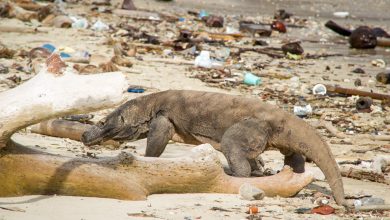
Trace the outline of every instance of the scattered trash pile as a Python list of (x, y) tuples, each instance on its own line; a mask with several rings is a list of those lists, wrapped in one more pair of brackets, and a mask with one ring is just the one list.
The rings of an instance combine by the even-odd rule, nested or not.
[[(345, 27), (333, 21), (321, 22), (311, 18), (302, 18), (282, 9), (276, 11), (274, 17), (214, 14), (206, 10), (170, 11), (159, 11), (137, 8), (133, 5), (114, 6), (108, 1), (56, 1), (52, 2), (44, 1), (17, 0), (0, 2), (0, 18), (15, 19), (26, 25), (12, 26), (0, 24), (0, 32), (40, 35), (46, 34), (55, 29), (76, 33), (84, 38), (99, 37), (101, 45), (108, 48), (106, 54), (99, 54), (89, 48), (63, 46), (47, 42), (34, 47), (0, 44), (0, 59), (4, 61), (0, 65), (0, 79), (1, 91), (14, 87), (38, 72), (42, 61), (54, 53), (58, 53), (67, 64), (81, 74), (121, 71), (138, 74), (134, 66), (153, 64), (186, 66), (185, 76), (203, 81), (207, 86), (236, 91), (278, 106), (306, 120), (318, 129), (334, 147), (349, 149), (335, 154), (344, 177), (390, 185), (390, 75), (389, 56), (390, 36), (384, 28), (367, 26)], [(390, 209), (383, 199), (364, 194), (351, 196), (356, 207), (362, 211), (371, 211), (380, 216)], [(311, 195), (315, 207), (295, 209), (295, 213), (339, 214), (333, 206), (331, 196), (314, 191)], [(250, 186), (242, 192), (246, 198), (261, 199), (265, 196), (259, 192), (251, 192)], [(262, 214), (254, 204), (248, 208), (249, 219), (255, 219)], [(128, 88), (128, 93), (142, 93), (148, 90), (144, 86), (133, 85)], [(350, 17), (349, 12), (335, 12), (334, 16), (338, 19)], [(387, 53), (387, 57), (369, 54), (371, 50)], [(76, 119), (80, 123), (92, 123), (89, 118)], [(86, 8), (81, 14), (77, 7)], [(75, 120), (73, 116), (62, 120)], [(313, 33), (317, 34), (317, 39), (313, 38)], [(331, 50), (332, 46), (340, 49)]]

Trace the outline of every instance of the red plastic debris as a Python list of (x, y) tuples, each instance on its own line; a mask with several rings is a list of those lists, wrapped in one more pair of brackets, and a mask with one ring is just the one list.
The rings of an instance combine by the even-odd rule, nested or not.
[(336, 210), (332, 207), (328, 205), (322, 205), (320, 206), (314, 207), (311, 211), (312, 214), (317, 214), (326, 215), (333, 214), (335, 211)]

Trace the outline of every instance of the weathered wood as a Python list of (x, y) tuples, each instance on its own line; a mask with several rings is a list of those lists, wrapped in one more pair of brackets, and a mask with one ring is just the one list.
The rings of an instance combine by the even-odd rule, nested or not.
[[(54, 119), (46, 121), (31, 126), (31, 132), (34, 133), (51, 136), (55, 137), (66, 138), (73, 139), (71, 140), (81, 141), (81, 137), (84, 132), (89, 129), (92, 125), (80, 123), (81, 122), (72, 121), (57, 119)], [(115, 147), (119, 147), (121, 143), (111, 140), (104, 142), (100, 145), (110, 145)]]
[(294, 174), (291, 168), (286, 168), (276, 175), (264, 177), (244, 178), (233, 177), (225, 174), (216, 151), (209, 144), (194, 147), (191, 152), (185, 156), (177, 158), (158, 158), (142, 157), (123, 152), (114, 158), (89, 159), (81, 158), (68, 158), (40, 153), (17, 145), (2, 150), (0, 160), (0, 181), (2, 185), (0, 189), (0, 196), (16, 196), (36, 194), (50, 194), (84, 196), (103, 197), (132, 200), (141, 200), (152, 194), (163, 193), (203, 193), (207, 192), (237, 194), (242, 183), (249, 183), (265, 191), (266, 196), (278, 196), (288, 197), (294, 195), (313, 180), (311, 173)]
[(386, 178), (383, 173), (378, 173), (372, 170), (365, 169), (348, 166), (341, 166), (340, 169), (342, 176), (360, 180), (367, 180), (380, 183), (390, 184), (390, 179)]
[(332, 93), (336, 93), (348, 95), (356, 95), (366, 97), (371, 97), (372, 99), (385, 100), (390, 100), (390, 95), (384, 94), (376, 93), (365, 91), (353, 89), (345, 88), (337, 86), (327, 85), (326, 84), (327, 91)]
[(123, 74), (119, 72), (113, 73), (106, 73), (91, 75), (78, 75), (72, 72), (72, 69), (65, 69), (65, 65), (61, 60), (58, 55), (54, 55), (48, 58), (47, 64), (47, 68), (43, 68), (36, 76), (19, 86), (1, 93), (0, 94), (0, 148), (5, 147), (12, 134), (21, 129), (30, 125), (49, 119), (71, 114), (84, 113), (115, 106), (122, 102), (127, 88), (127, 83)]

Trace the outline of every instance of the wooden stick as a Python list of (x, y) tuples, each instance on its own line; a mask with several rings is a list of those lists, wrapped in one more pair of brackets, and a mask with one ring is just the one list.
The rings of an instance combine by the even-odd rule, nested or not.
[(353, 89), (346, 88), (335, 86), (330, 85), (326, 85), (327, 91), (330, 92), (343, 94), (348, 95), (356, 95), (366, 97), (370, 97), (374, 99), (383, 100), (390, 100), (390, 95), (384, 94), (375, 93), (371, 92), (364, 91)]
[(336, 137), (343, 139), (346, 138), (346, 135), (343, 133), (339, 131), (338, 130), (337, 128), (332, 125), (332, 122), (328, 122), (324, 120), (321, 120), (320, 123), (320, 125), (326, 128), (330, 133)]
[(326, 27), (339, 34), (343, 36), (350, 36), (352, 32), (350, 32), (352, 31), (339, 25), (333, 21), (331, 20), (329, 20), (325, 25)]

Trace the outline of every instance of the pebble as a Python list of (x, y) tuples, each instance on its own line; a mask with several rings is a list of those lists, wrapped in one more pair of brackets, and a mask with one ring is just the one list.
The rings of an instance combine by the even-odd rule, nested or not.
[(239, 189), (239, 193), (242, 199), (247, 200), (262, 200), (265, 196), (265, 192), (262, 190), (248, 183), (245, 183), (241, 185)]

